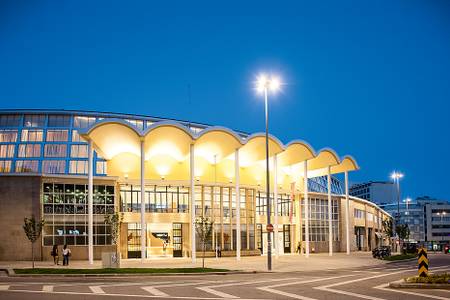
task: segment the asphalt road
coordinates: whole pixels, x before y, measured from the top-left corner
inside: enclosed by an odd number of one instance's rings
[[[101,300],[110,297],[114,299],[206,299],[301,299],[305,300],[348,299],[389,300],[399,299],[403,300],[428,299],[450,299],[450,290],[396,289],[391,289],[387,286],[389,282],[396,281],[404,277],[417,274],[415,261],[390,264],[382,264],[370,267],[347,269],[328,270],[325,265],[323,271],[306,272],[270,273],[224,275],[202,275],[170,276],[95,278],[41,277],[37,278],[0,276],[0,299],[30,299],[34,300],[49,299],[59,299],[70,300],[74,299]],[[450,272],[450,255],[430,255],[431,272]]]

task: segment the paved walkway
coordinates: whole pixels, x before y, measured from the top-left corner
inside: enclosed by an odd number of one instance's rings
[[[309,259],[302,255],[285,255],[272,258],[273,264],[273,271],[281,272],[300,271],[312,271],[359,267],[380,265],[387,262],[372,258],[371,253],[367,252],[356,252],[349,255],[342,253],[337,253],[330,257],[327,253],[315,254],[311,254]],[[267,256],[254,256],[252,257],[241,257],[241,261],[237,262],[235,257],[213,258],[206,258],[205,263],[206,267],[215,268],[223,268],[232,270],[255,271],[267,271]],[[122,260],[121,267],[126,268],[126,267],[137,268],[141,267],[146,268],[168,268],[201,267],[202,259],[197,257],[197,262],[193,265],[190,258],[150,258],[143,262],[139,259],[132,259]],[[0,261],[0,268],[27,268],[31,267],[31,261],[18,261],[12,262],[4,261]],[[89,265],[87,261],[71,261],[69,268],[101,268],[101,261],[95,261],[93,265]],[[35,263],[36,267],[52,267],[63,268],[63,266],[56,266],[50,261],[39,261]]]

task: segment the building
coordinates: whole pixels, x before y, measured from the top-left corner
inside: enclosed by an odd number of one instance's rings
[[[400,212],[400,218],[399,222],[402,224],[407,224],[410,230],[410,235],[409,242],[415,242],[424,243],[431,249],[442,249],[443,245],[450,243],[450,203],[445,200],[441,200],[425,196],[422,197],[419,197],[414,200],[406,199],[400,202],[400,207],[396,203],[380,205],[384,210],[393,216],[397,215],[398,209]]]
[[[266,253],[268,234],[274,237],[273,250],[279,254],[294,252],[298,245],[307,252],[370,250],[375,245],[386,242],[382,232],[381,221],[391,216],[376,205],[363,199],[342,194],[342,185],[332,174],[344,173],[347,180],[349,172],[359,169],[356,161],[350,156],[339,157],[332,149],[324,149],[317,152],[305,142],[297,141],[284,145],[276,137],[270,136],[270,200],[277,199],[276,205],[270,204],[274,233],[267,233],[267,201],[265,175],[265,138],[263,134],[250,134],[216,126],[137,115],[80,111],[48,110],[0,110],[0,223],[3,229],[0,234],[0,260],[26,259],[31,256],[23,247],[26,240],[21,227],[24,218],[33,214],[46,220],[42,238],[37,244],[38,255],[48,260],[52,245],[70,244],[74,259],[98,259],[103,251],[111,251],[115,246],[111,244],[110,227],[104,224],[104,215],[120,212],[123,216],[118,247],[123,258],[133,258],[159,256],[188,256],[194,259],[201,245],[194,226],[197,217],[205,216],[214,222],[213,233],[207,244],[208,255],[219,245],[224,255],[260,255]]]
[[[358,197],[378,204],[382,204],[397,203],[397,192],[395,184],[393,182],[385,181],[369,181],[369,182],[354,184],[350,187],[350,195]]]

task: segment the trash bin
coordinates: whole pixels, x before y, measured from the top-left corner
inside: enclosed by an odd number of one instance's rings
[[[114,252],[102,252],[102,267],[105,268],[119,268],[120,266],[120,258],[118,254]]]

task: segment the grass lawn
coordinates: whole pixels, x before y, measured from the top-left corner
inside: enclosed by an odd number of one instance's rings
[[[409,283],[433,283],[446,284],[450,284],[450,273],[445,273],[441,274],[432,274],[427,277],[418,277],[418,276],[406,278],[404,280]]]
[[[61,269],[53,268],[27,268],[23,269],[14,269],[15,274],[138,274],[161,273],[197,273],[220,272],[226,272],[230,270],[224,269],[202,268],[112,268],[90,269],[79,269],[59,268]]]
[[[397,255],[389,256],[385,258],[384,259],[388,261],[398,261],[402,260],[409,259],[416,257],[416,255],[414,254],[399,254],[401,255]]]

